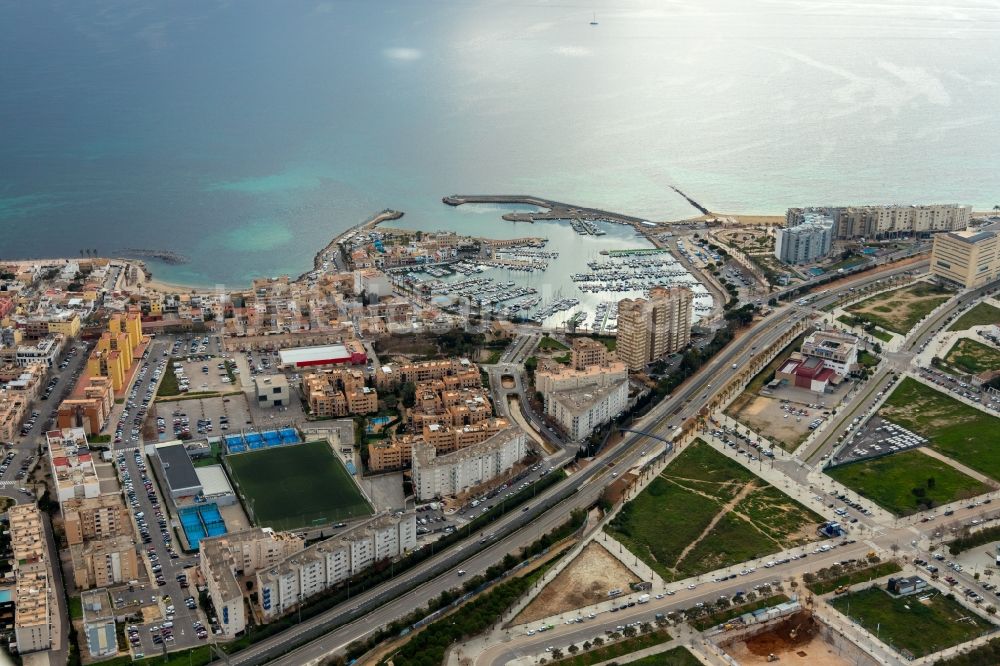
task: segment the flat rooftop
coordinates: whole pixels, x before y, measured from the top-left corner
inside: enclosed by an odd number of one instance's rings
[[[323,361],[349,359],[351,354],[345,346],[341,344],[319,346],[292,348],[278,351],[281,364],[288,365],[316,364]]]
[[[202,487],[202,491],[206,497],[222,495],[235,494],[221,465],[210,465],[201,467],[194,469]]]
[[[176,491],[198,488],[200,484],[199,478],[188,454],[183,444],[178,442],[156,445],[156,452],[171,490]]]

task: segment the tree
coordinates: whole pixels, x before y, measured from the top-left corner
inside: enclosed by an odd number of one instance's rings
[[[605,641],[602,637],[598,636],[593,639],[593,646],[598,648],[604,645]]]
[[[623,631],[624,637],[631,638],[635,636],[637,632],[635,626],[626,626]]]
[[[592,645],[590,641],[586,641],[582,644],[583,650],[587,651],[591,649]]]
[[[415,392],[416,388],[414,382],[405,382],[400,391],[401,401],[404,407],[411,408],[415,405]]]
[[[556,648],[552,650],[551,654],[554,660],[558,660],[562,658],[563,656],[562,650],[558,648]]]
[[[570,654],[574,655],[578,652],[580,648],[575,644],[571,644],[567,649]]]

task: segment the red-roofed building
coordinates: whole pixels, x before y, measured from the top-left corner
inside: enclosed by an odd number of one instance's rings
[[[842,377],[833,370],[825,366],[822,359],[812,357],[806,358],[794,356],[786,361],[777,372],[775,376],[776,380],[786,382],[796,387],[806,389],[818,393],[825,393],[831,386],[839,383]]]

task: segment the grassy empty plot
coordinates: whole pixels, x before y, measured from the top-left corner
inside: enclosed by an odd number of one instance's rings
[[[177,377],[176,377],[173,366],[175,359],[170,357],[166,366],[157,391],[157,397],[165,397],[176,396],[180,394]]]
[[[593,649],[562,659],[555,659],[551,664],[561,666],[589,666],[602,663],[614,658],[619,657],[642,650],[670,641],[673,637],[666,631],[661,629],[616,642],[611,642],[599,648]],[[689,662],[683,661],[664,661],[660,660],[652,663],[682,666]],[[654,655],[661,660],[666,653],[662,655]]]
[[[719,453],[699,440],[680,453],[674,461],[633,500],[626,504],[606,529],[667,580],[681,579],[764,555],[813,538],[815,526],[821,518],[754,475],[735,461]]]
[[[831,605],[842,613],[853,619],[885,643],[900,652],[907,651],[913,656],[919,658],[967,641],[993,630],[994,626],[985,619],[968,610],[952,599],[936,594],[923,603],[914,595],[895,599],[882,589],[873,587],[830,600]]]
[[[904,335],[908,334],[914,325],[930,312],[950,298],[953,292],[941,286],[923,282],[918,282],[911,285],[877,295],[845,308],[850,312],[887,330]]]
[[[962,338],[955,343],[944,358],[944,363],[962,373],[971,374],[978,374],[989,371],[1000,369],[1000,351],[970,338]]]
[[[644,657],[635,661],[629,662],[632,666],[700,666],[702,662],[697,658],[687,649],[683,647],[676,647],[665,652]]]
[[[839,482],[871,500],[896,515],[907,515],[953,501],[975,496],[990,491],[988,486],[960,472],[942,461],[915,450],[909,450],[880,458],[851,463],[826,470],[827,474]]]
[[[894,561],[888,561],[860,569],[832,578],[806,583],[806,587],[815,594],[824,594],[833,591],[842,586],[849,586],[866,581],[869,581],[896,573],[902,570],[899,564]]]
[[[312,442],[299,445],[283,446],[225,457],[229,467],[249,508],[253,509],[256,524],[285,530],[310,525],[317,525],[372,514],[372,508],[362,495],[341,462],[331,451],[327,442]]]
[[[553,351],[568,351],[569,347],[555,339],[548,336],[543,336],[539,342],[538,348],[542,350]]]
[[[988,303],[979,303],[952,323],[947,330],[952,331],[969,329],[973,326],[981,325],[996,324],[1000,325],[1000,309]]]
[[[942,453],[994,479],[1000,479],[1000,447],[995,446],[996,435],[1000,430],[1000,419],[952,398],[947,395],[911,378],[905,378],[890,396],[880,411],[880,415],[929,439],[932,446]]]

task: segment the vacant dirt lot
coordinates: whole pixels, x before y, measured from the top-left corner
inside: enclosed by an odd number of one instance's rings
[[[809,434],[808,426],[810,422],[809,418],[798,416],[791,416],[782,410],[779,400],[764,396],[755,396],[739,410],[732,414],[733,418],[749,427],[755,432],[788,451],[794,451]],[[811,414],[814,410],[808,410]]]
[[[552,580],[516,618],[514,624],[530,622],[580,608],[607,599],[608,591],[615,588],[628,591],[630,584],[641,580],[597,542],[591,542],[556,578]]]
[[[848,666],[853,663],[839,656],[836,648],[824,640],[819,634],[819,627],[812,618],[801,614],[792,617],[769,631],[749,637],[745,640],[734,643],[723,648],[742,666],[753,666],[767,664],[769,654],[777,655],[779,664],[801,664],[811,666]],[[790,635],[793,629],[796,633],[794,638]]]

